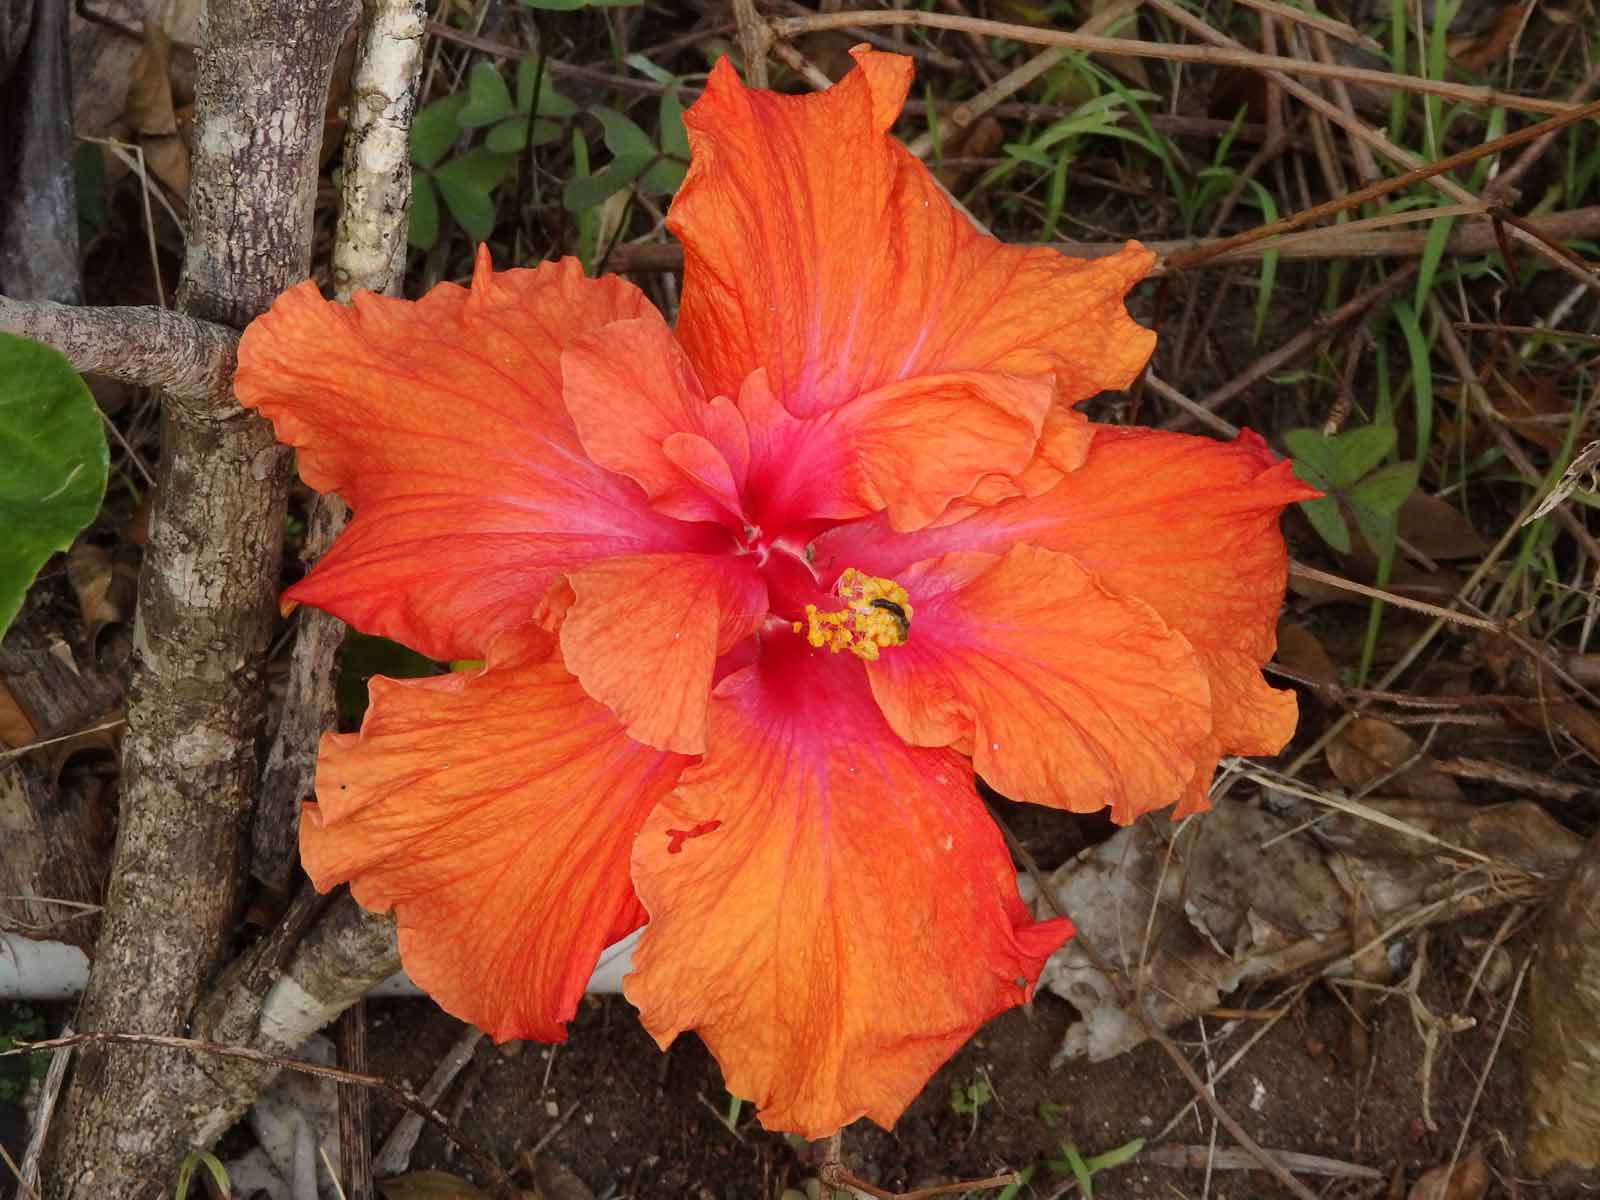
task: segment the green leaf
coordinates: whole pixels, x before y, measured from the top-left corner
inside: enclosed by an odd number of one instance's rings
[[[495,153],[515,156],[522,153],[527,145],[540,146],[550,144],[560,140],[562,132],[561,126],[551,121],[536,120],[531,142],[528,137],[528,117],[517,117],[498,124],[488,132],[484,144],[485,148]]]
[[[578,105],[554,89],[547,68],[539,82],[539,92],[537,115],[558,118],[570,117],[578,111]],[[533,92],[535,80],[539,73],[537,59],[521,59],[517,69],[517,112],[526,115],[533,109]]]
[[[509,89],[499,70],[492,63],[482,62],[473,67],[468,78],[469,101],[457,116],[457,125],[463,129],[483,127],[510,116],[516,112]]]
[[[590,111],[600,122],[603,128],[605,144],[616,158],[653,158],[657,153],[656,145],[643,129],[622,113],[604,106],[595,106]]]
[[[1296,475],[1306,483],[1323,490],[1330,490],[1335,469],[1335,454],[1331,440],[1319,430],[1305,428],[1288,431],[1284,436],[1285,444],[1292,456]]]
[[[674,193],[682,183],[687,171],[686,164],[675,159],[659,156],[655,161],[643,174],[640,180],[641,188],[652,193]]]
[[[1419,466],[1415,463],[1397,463],[1384,467],[1363,479],[1347,494],[1352,506],[1364,506],[1386,516],[1395,516],[1405,501],[1415,489],[1419,475]]]
[[[675,89],[662,94],[659,110],[659,123],[661,150],[665,154],[686,160],[690,158],[690,148],[686,129],[683,119],[683,107]]]
[[[59,352],[25,339],[0,332],[0,531],[0,633],[8,626],[20,608],[28,587],[51,554],[68,549],[78,533],[95,518],[105,494],[109,458],[100,412],[86,386]]]
[[[1397,435],[1393,425],[1373,425],[1354,429],[1338,435],[1332,441],[1334,464],[1329,478],[1336,488],[1344,490],[1365,476],[1394,449]]]
[[[619,158],[602,170],[592,175],[572,177],[563,187],[563,202],[568,211],[581,212],[594,207],[633,182],[650,164],[654,156],[653,152],[649,157]]]
[[[1398,530],[1398,519],[1396,515],[1382,513],[1363,504],[1351,504],[1351,512],[1364,538],[1380,560],[1386,560],[1393,554]],[[1365,650],[1363,656],[1364,664],[1370,660],[1370,650]]]
[[[1299,502],[1301,510],[1325,542],[1339,553],[1348,554],[1353,547],[1349,531],[1336,499],[1330,495],[1318,498]]]
[[[470,238],[476,242],[487,239],[495,225],[495,204],[492,192],[503,180],[513,161],[510,157],[484,149],[476,149],[451,159],[435,172],[434,179],[446,206]]]
[[[411,156],[413,163],[424,167],[434,165],[448,152],[458,136],[457,116],[468,102],[467,94],[459,93],[445,97],[426,106],[417,113],[412,124],[411,139]]]
[[[419,172],[413,178],[413,187],[409,213],[408,242],[413,247],[422,250],[432,249],[438,242],[440,217],[438,193],[430,177]]]
[[[624,62],[654,82],[672,88],[678,81],[676,76],[656,64],[641,53],[636,52],[624,56]]]

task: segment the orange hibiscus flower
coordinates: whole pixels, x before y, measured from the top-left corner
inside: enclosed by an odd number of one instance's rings
[[[362,294],[346,309],[302,283],[246,332],[237,393],[297,449],[304,480],[350,501],[354,522],[288,597],[441,659],[484,658],[483,668],[422,680],[375,679],[362,732],[326,736],[300,839],[306,869],[322,889],[348,880],[361,904],[397,911],[402,957],[413,978],[447,1009],[497,1036],[560,1040],[601,948],[649,921],[624,989],[660,1043],[694,1029],[768,1126],[818,1138],[863,1115],[890,1126],[928,1077],[986,1018],[1031,996],[1042,963],[1072,932],[1066,921],[1034,922],[1017,895],[1012,862],[973,788],[973,771],[1018,799],[1127,820],[1164,805],[1200,809],[1218,753],[1275,753],[1294,730],[1295,701],[1261,681],[1286,576],[1278,512],[1309,492],[1251,435],[1232,443],[1088,424],[1071,405],[1134,379],[1154,344],[1121,303],[1152,260],[1139,245],[1089,263],[980,236],[889,132],[910,83],[908,59],[857,49],[857,68],[827,93],[797,98],[744,89],[724,59],[687,118],[694,161],[669,220],[687,255],[676,331],[624,280],[585,278],[574,261],[495,274],[482,252],[470,291],[444,284],[415,303]]]

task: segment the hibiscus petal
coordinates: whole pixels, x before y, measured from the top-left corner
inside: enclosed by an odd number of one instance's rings
[[[293,288],[243,334],[236,388],[242,403],[272,420],[279,438],[297,448],[301,477],[318,490],[338,492],[355,510],[354,522],[309,576],[286,593],[286,600],[325,608],[361,629],[391,637],[437,658],[480,657],[495,633],[528,620],[554,574],[609,554],[702,548],[706,534],[651,511],[635,485],[588,462],[561,401],[559,359],[562,346],[597,325],[649,312],[644,296],[621,280],[587,280],[575,260],[496,275],[482,253],[471,291],[443,284],[415,303],[360,293],[350,307],[323,301],[310,282]]]
[[[1231,443],[1151,430],[1101,426],[1083,465],[1038,498],[1007,502],[937,529],[896,537],[879,518],[843,528],[819,540],[815,553],[820,567],[834,561],[883,576],[897,576],[915,561],[955,550],[997,552],[1021,542],[1070,554],[1116,593],[1144,601],[1190,642],[1210,682],[1214,735],[1223,754],[1270,754],[1282,749],[1296,726],[1294,694],[1270,688],[1259,669],[1274,653],[1276,624],[1286,581],[1286,550],[1277,522],[1284,505],[1318,494],[1295,478],[1290,463],[1278,460],[1259,437],[1247,431]]]
[[[1145,604],[1112,593],[1070,556],[1019,544],[1001,556],[961,551],[916,564],[897,577],[916,609],[908,640],[867,665],[873,693],[894,731],[915,745],[970,747],[976,769],[993,787],[1014,798],[1085,813],[1109,806],[1119,824],[1179,800],[1210,740],[1209,688],[1191,647]]]
[[[761,524],[781,530],[807,518],[847,519],[882,510],[895,529],[918,529],[935,521],[957,500],[994,481],[1029,472],[1051,404],[1053,386],[1049,376],[1026,378],[982,371],[924,376],[885,386],[811,419],[794,418],[772,395],[765,371],[747,378],[739,403],[750,432],[749,494]]]
[[[372,679],[371,704],[360,735],[325,735],[315,781],[319,802],[305,806],[300,845],[305,867],[320,891],[349,880],[355,899],[372,910],[397,912],[402,961],[413,979],[450,1012],[501,1039],[524,1037],[560,1042],[601,950],[644,920],[627,875],[631,843],[649,811],[674,784],[687,760],[630,742],[609,712],[588,698],[551,652],[553,638],[526,627],[496,639],[485,670],[414,680]]]
[[[615,323],[572,343],[561,357],[565,402],[591,460],[637,481],[658,510],[685,520],[737,518],[740,511],[737,492],[743,486],[749,452],[744,420],[725,396],[709,402],[685,355],[658,313],[647,317]],[[707,456],[694,452],[690,466],[681,461],[683,435],[695,436],[706,450],[714,447],[724,464],[708,491],[702,463]],[[680,445],[678,456],[669,451],[670,444]],[[707,508],[708,493],[717,503]]]
[[[1063,404],[1130,383],[1147,359],[1156,338],[1128,317],[1121,297],[1148,272],[1154,256],[1134,243],[1103,260],[1073,260],[1047,249],[1009,246],[979,233],[938,187],[923,165],[889,135],[911,81],[911,59],[856,48],[856,68],[826,92],[797,98],[744,87],[727,61],[716,64],[703,95],[686,113],[692,165],[669,213],[669,227],[685,245],[685,271],[678,335],[710,392],[733,395],[751,371],[766,367],[779,400],[798,416],[813,416],[872,389],[918,375],[980,369],[1026,376],[1054,373]]]
[[[713,702],[710,751],[648,820],[635,845],[634,883],[651,918],[623,989],[663,1047],[682,1031],[694,1029],[719,1060],[730,1092],[756,1101],[764,1125],[816,1139],[863,1115],[888,1127],[938,1067],[985,1019],[1030,997],[1043,962],[1071,933],[1066,921],[1032,923],[1017,894],[1013,870],[1000,836],[974,793],[969,765],[955,753],[907,747],[888,729],[869,694],[857,659],[813,652],[797,639],[769,644],[760,663],[723,681]]]
[[[716,658],[756,630],[768,611],[766,588],[751,556],[647,555],[606,559],[567,575],[575,598],[560,627],[561,645],[566,664],[590,695],[613,710],[631,738],[654,747],[693,755],[705,751],[706,715]]]

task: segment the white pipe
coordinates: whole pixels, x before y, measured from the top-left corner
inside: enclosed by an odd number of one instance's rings
[[[82,993],[88,981],[88,957],[77,947],[54,941],[37,941],[0,930],[0,1001],[54,1002],[72,1000]],[[586,990],[592,993],[621,993],[621,979],[630,971],[632,951],[642,930],[633,933],[603,951]],[[376,986],[369,995],[377,998],[414,997],[424,995],[402,970]]]
[[[0,1000],[48,1002],[70,1000],[81,994],[88,982],[88,960],[79,948],[54,941],[36,941],[0,930]],[[631,970],[632,953],[643,931],[639,929],[605,949],[600,956],[586,990],[598,994],[620,994],[622,978]],[[414,997],[425,994],[401,970],[378,985],[368,995],[377,998]],[[1030,904],[1037,891],[1030,878],[1024,874],[1017,879],[1023,901]]]

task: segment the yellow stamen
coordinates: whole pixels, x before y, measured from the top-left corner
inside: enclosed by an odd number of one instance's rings
[[[865,660],[877,660],[882,648],[901,644],[907,640],[914,611],[904,588],[892,580],[870,576],[854,568],[847,568],[839,577],[834,590],[845,606],[838,611],[822,612],[813,604],[806,605],[805,620],[792,622],[794,632],[803,635],[811,646],[835,653],[846,650]]]

